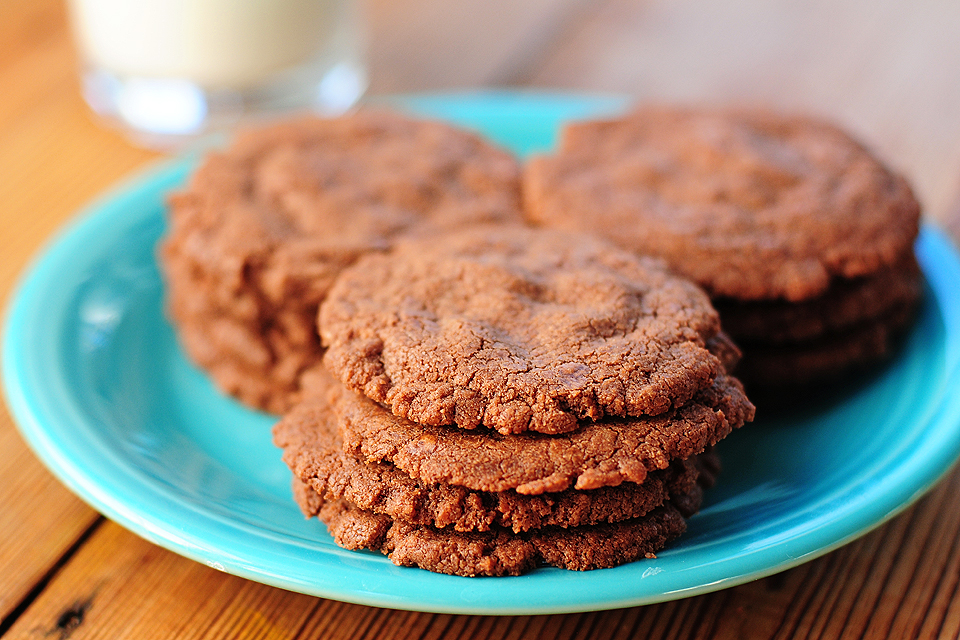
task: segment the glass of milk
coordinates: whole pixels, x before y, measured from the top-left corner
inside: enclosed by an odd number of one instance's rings
[[[365,91],[367,80],[362,56],[356,3],[349,0],[69,0],[71,19],[83,62],[82,83],[85,100],[96,113],[143,145],[162,148],[181,147],[209,133],[225,129],[241,122],[267,119],[286,112],[308,110],[333,115],[349,109]]]

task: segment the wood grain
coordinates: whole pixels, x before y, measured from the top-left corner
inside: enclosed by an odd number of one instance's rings
[[[228,638],[232,637],[366,639],[463,639],[537,638],[619,640],[636,638],[665,639],[904,638],[954,637],[960,626],[960,608],[954,603],[960,570],[960,509],[950,508],[960,489],[960,469],[929,496],[901,516],[842,549],[781,574],[707,595],[631,609],[565,615],[501,617],[460,616],[394,611],[336,602],[287,592],[231,576],[167,552],[108,522],[102,524],[4,638],[39,638],[61,633],[66,625],[73,640],[100,637],[109,628],[111,638]]]
[[[837,551],[779,575],[704,596],[627,610],[540,617],[451,616],[376,609],[293,594],[231,576],[165,551],[102,519],[64,488],[40,464],[20,438],[8,413],[0,408],[0,638],[427,638],[432,639],[499,638],[809,638],[960,637],[960,471],[954,471],[932,494],[888,524]],[[954,2],[926,0],[908,6],[891,0],[835,2],[644,0],[534,0],[528,3],[422,0],[370,0],[372,85],[377,92],[510,85],[625,92],[641,98],[687,100],[765,100],[790,108],[817,111],[846,123],[914,179],[931,215],[960,234],[960,120],[955,116],[960,99],[960,10]],[[5,0],[0,12],[0,302],[6,304],[19,274],[34,253],[74,211],[116,181],[157,158],[96,124],[80,100],[74,56],[61,0]]]
[[[21,440],[8,415],[4,413],[0,417],[0,485],[0,552],[0,620],[8,617],[76,541],[98,518],[97,514],[70,493],[43,468]]]
[[[5,3],[0,28],[0,186],[0,300],[5,303],[17,277],[28,259],[69,214],[104,187],[105,181],[114,180],[153,155],[127,146],[122,140],[95,127],[80,103],[75,77],[75,64],[60,3],[47,0],[15,0]],[[0,412],[0,610],[0,621],[6,619],[99,517],[46,471],[20,438],[7,411]]]

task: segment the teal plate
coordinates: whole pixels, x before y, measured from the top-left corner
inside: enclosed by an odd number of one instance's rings
[[[289,475],[269,437],[274,417],[253,412],[218,394],[201,372],[186,361],[162,312],[163,288],[153,251],[164,229],[164,196],[183,182],[193,164],[181,159],[153,169],[94,204],[55,239],[30,268],[8,309],[3,346],[3,369],[7,399],[26,441],[59,479],[96,509],[148,540],[217,569],[290,590],[367,605],[439,612],[491,614],[553,613],[618,608],[678,598],[729,587],[800,564],[852,540],[893,516],[930,489],[960,455],[960,261],[947,239],[933,227],[924,227],[916,247],[928,284],[920,318],[892,362],[831,399],[749,425],[720,444],[726,471],[683,537],[657,557],[612,569],[580,573],[545,568],[520,577],[467,579],[394,566],[381,554],[343,551],[334,544],[321,523],[304,519],[290,497]],[[505,93],[413,97],[403,107],[478,129],[522,154],[549,147],[562,120],[616,111],[626,104],[617,98]]]

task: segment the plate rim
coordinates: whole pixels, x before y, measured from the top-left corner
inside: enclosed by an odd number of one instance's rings
[[[30,261],[10,295],[3,319],[2,368],[5,399],[19,431],[34,453],[63,484],[97,510],[143,538],[185,557],[251,580],[294,591],[363,605],[432,612],[501,615],[564,613],[628,607],[706,593],[778,573],[829,552],[874,529],[909,507],[950,471],[960,451],[960,399],[950,404],[941,390],[939,406],[925,419],[928,426],[954,420],[950,450],[944,449],[923,467],[923,478],[913,484],[908,498],[884,506],[884,514],[867,516],[861,509],[856,526],[840,527],[837,521],[830,529],[843,528],[844,536],[826,536],[833,541],[825,545],[798,544],[809,541],[810,533],[794,540],[783,549],[786,559],[775,564],[763,563],[757,555],[748,557],[757,565],[716,581],[659,594],[638,597],[627,594],[618,599],[595,600],[570,600],[532,607],[528,604],[492,607],[476,604],[411,601],[401,594],[346,592],[291,580],[264,572],[239,558],[230,563],[212,559],[208,548],[196,536],[164,530],[164,523],[144,515],[108,487],[104,487],[72,458],[73,453],[54,440],[43,420],[44,412],[31,388],[24,386],[25,355],[15,340],[34,317],[29,312],[47,292],[43,283],[64,255],[70,255],[92,233],[115,218],[126,201],[154,197],[146,194],[163,191],[162,185],[182,180],[196,160],[193,156],[154,163],[95,200],[53,235]],[[923,227],[917,247],[931,288],[942,293],[950,274],[960,282],[960,261],[952,244],[941,231],[928,224]],[[945,309],[943,296],[936,296],[938,309],[957,323],[947,323],[947,337],[953,340],[944,387],[960,388],[960,364],[957,332],[960,328],[960,299]],[[559,94],[523,94],[532,104]],[[448,579],[474,581],[509,581],[513,578],[478,579],[443,576]],[[473,94],[453,94],[451,100],[470,100]],[[160,492],[159,499],[169,499]]]

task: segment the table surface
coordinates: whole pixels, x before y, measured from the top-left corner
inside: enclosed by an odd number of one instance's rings
[[[839,550],[787,572],[713,594],[646,607],[595,613],[525,617],[452,616],[376,609],[290,593],[225,574],[156,547],[103,518],[60,485],[24,445],[6,409],[0,407],[0,639],[13,638],[447,638],[863,638],[960,636],[960,474],[956,469],[925,498],[889,523]],[[798,3],[785,0],[469,0],[371,0],[367,5],[372,93],[488,87],[523,87],[617,92],[648,100],[725,103],[759,102],[830,117],[856,134],[914,183],[928,219],[960,233],[960,2],[929,0],[916,3],[856,0]],[[19,273],[44,240],[79,207],[119,179],[159,156],[135,147],[91,119],[80,98],[65,9],[59,0],[5,0],[0,9],[0,299],[5,304]]]

